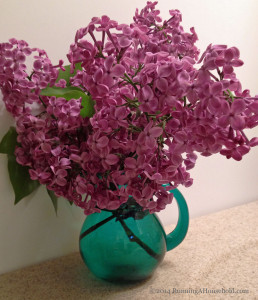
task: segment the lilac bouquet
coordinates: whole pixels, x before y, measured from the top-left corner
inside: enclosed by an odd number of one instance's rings
[[[119,24],[105,16],[93,18],[87,27],[79,29],[67,55],[70,65],[64,67],[61,59],[57,65],[53,65],[44,50],[29,47],[25,41],[12,39],[7,43],[0,44],[0,86],[6,108],[15,118],[16,127],[11,127],[0,143],[0,153],[8,153],[8,166],[10,177],[15,193],[15,204],[41,184],[45,185],[55,206],[57,198],[62,196],[83,209],[86,215],[105,209],[115,210],[132,198],[140,206],[151,213],[161,211],[172,201],[173,195],[168,191],[181,185],[189,187],[193,181],[188,171],[195,166],[197,152],[206,157],[217,153],[239,161],[254,146],[258,145],[258,138],[248,139],[244,132],[245,128],[252,128],[258,125],[258,96],[252,97],[247,90],[243,90],[233,70],[242,65],[237,48],[210,44],[201,56],[195,44],[198,38],[193,27],[187,34],[181,25],[182,16],[178,10],[170,10],[170,18],[163,22],[156,7],[157,2],[148,2],[141,12],[137,9],[131,25]],[[31,71],[26,63],[28,58],[32,61]]]

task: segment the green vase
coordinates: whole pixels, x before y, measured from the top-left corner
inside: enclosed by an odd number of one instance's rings
[[[122,282],[125,281],[136,281],[145,279],[151,276],[154,271],[162,261],[166,252],[174,248],[181,243],[187,233],[189,221],[189,217],[187,205],[185,200],[181,193],[177,190],[173,190],[174,198],[177,202],[179,210],[179,217],[177,225],[173,232],[167,235],[166,234],[156,214],[151,214],[147,211],[142,211],[138,204],[131,199],[127,204],[123,204],[120,208],[114,211],[103,211],[87,216],[81,230],[79,245],[82,258],[89,270],[99,278],[110,281]]]

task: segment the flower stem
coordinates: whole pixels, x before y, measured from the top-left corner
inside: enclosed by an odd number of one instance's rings
[[[240,130],[241,133],[244,138],[245,139],[247,144],[249,144],[250,141],[249,140],[243,130]]]
[[[219,79],[209,71],[208,70],[209,75],[213,78],[216,80],[214,81],[219,81]]]
[[[161,259],[161,255],[155,252],[147,245],[134,234],[131,230],[126,224],[123,219],[119,219],[119,221],[124,229],[126,234],[131,242],[135,242],[140,246],[150,255],[157,260],[159,260]]]
[[[79,240],[80,240],[85,237],[85,236],[89,234],[95,230],[109,221],[116,217],[117,216],[113,215],[109,217],[94,225],[89,228],[84,232],[80,235]]]
[[[46,104],[45,104],[40,96],[39,95],[39,99],[42,104],[44,107],[45,108],[47,108]]]
[[[83,239],[86,236],[98,228],[114,218],[117,218],[118,222],[119,221],[123,228],[127,236],[131,242],[135,242],[141,247],[151,256],[158,261],[162,259],[162,255],[159,254],[155,252],[146,244],[133,233],[131,229],[127,226],[125,222],[117,213],[117,211],[109,211],[113,213],[112,214],[111,216],[94,225],[89,228],[84,232],[80,235],[79,240]],[[109,210],[104,210],[107,211]]]
[[[136,85],[126,73],[123,75],[125,76],[125,80],[133,86],[137,93],[138,91],[138,89]]]

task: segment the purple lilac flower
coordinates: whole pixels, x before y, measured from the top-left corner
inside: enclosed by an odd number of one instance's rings
[[[11,40],[7,43],[0,44],[0,86],[7,110],[15,117],[19,146],[15,151],[17,162],[28,167],[31,178],[45,185],[58,196],[63,196],[83,209],[86,215],[105,209],[116,209],[131,196],[144,208],[153,213],[161,210],[171,203],[173,196],[163,184],[170,183],[171,190],[181,185],[188,187],[194,182],[189,172],[195,165],[198,152],[205,157],[217,153],[239,161],[253,147],[258,145],[258,138],[254,137],[249,141],[243,130],[258,126],[258,96],[252,97],[247,89],[242,92],[242,87],[233,69],[242,65],[238,48],[224,45],[209,45],[199,59],[199,51],[195,45],[198,38],[193,27],[186,33],[181,25],[182,15],[178,10],[169,10],[170,18],[162,22],[159,10],[156,9],[157,2],[148,1],[146,6],[141,10],[137,9],[131,25],[120,24],[106,16],[92,19],[88,26],[77,31],[74,41],[67,56],[71,65],[71,72],[76,71],[69,83],[93,98],[95,104],[95,114],[90,118],[80,116],[82,99],[69,99],[52,96],[40,96],[41,90],[48,86],[65,88],[68,84],[63,78],[57,82],[58,69],[64,70],[62,59],[57,65],[53,65],[44,50],[32,48],[24,41]],[[33,59],[32,70],[27,69],[26,60],[29,56]],[[34,114],[32,108],[36,103],[40,108],[40,114]],[[80,64],[81,69],[76,69],[76,64]]]

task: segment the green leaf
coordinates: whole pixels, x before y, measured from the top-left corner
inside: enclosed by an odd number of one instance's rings
[[[70,87],[64,88],[58,87],[52,86],[54,87],[48,87],[44,89],[41,90],[41,95],[45,96],[49,96],[62,97],[66,99],[68,101],[72,99],[77,99],[82,98],[81,104],[83,108],[81,110],[80,115],[83,117],[91,117],[93,116],[95,111],[94,108],[94,102],[91,97],[87,95],[80,89],[76,87]]]
[[[56,197],[55,193],[52,191],[47,189],[47,192],[50,197],[52,201],[52,203],[54,207],[56,214],[57,216],[58,202],[58,197]]]
[[[81,63],[76,63],[75,66],[74,72],[72,73],[70,73],[70,65],[65,66],[65,71],[64,71],[60,69],[59,72],[56,82],[57,82],[61,79],[62,79],[66,80],[67,84],[67,86],[70,86],[70,78],[76,75],[77,71],[78,70],[82,70]]]
[[[33,191],[37,189],[40,184],[39,182],[35,180],[31,180],[28,170],[29,168],[21,165],[16,162],[16,158],[15,155],[9,154],[8,154],[8,168],[10,180],[15,194],[15,203],[13,204],[16,204],[25,197],[32,193]]]
[[[78,92],[82,94],[82,96],[86,94],[80,89],[76,87],[67,87],[65,88],[53,86],[51,87],[47,87],[44,89],[42,89],[40,94],[44,96],[49,96],[62,97],[66,99],[66,98],[65,97],[66,94],[74,92]],[[71,100],[69,99],[67,99],[67,100]]]
[[[83,108],[81,109],[80,114],[83,117],[92,117],[94,115],[95,111],[94,106],[95,102],[92,100],[91,96],[87,96],[86,94],[86,97],[82,98],[82,100],[81,104]]]
[[[9,131],[8,131],[2,139],[2,140],[0,144],[0,153],[10,154],[14,154],[15,148],[17,144],[17,133],[15,128],[14,127],[10,127]]]

